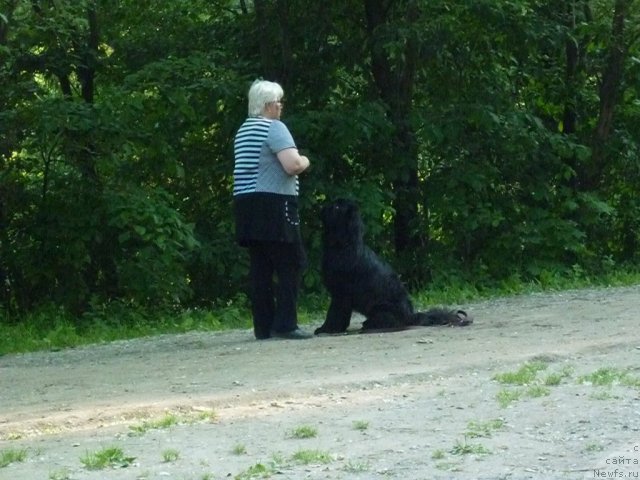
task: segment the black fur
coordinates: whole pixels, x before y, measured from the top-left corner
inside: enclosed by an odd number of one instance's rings
[[[324,324],[315,330],[315,334],[326,333],[341,333],[347,331],[353,310],[367,317],[362,326],[362,332],[400,330],[413,326],[450,325],[468,325],[472,320],[462,311],[452,311],[441,309],[432,309],[425,312],[415,312],[406,289],[398,276],[389,265],[375,254],[363,241],[364,227],[357,205],[352,201],[345,199],[339,199],[323,207],[321,214],[323,234],[322,278],[331,298],[330,306]]]

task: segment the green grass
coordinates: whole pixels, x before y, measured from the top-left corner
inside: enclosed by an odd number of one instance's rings
[[[605,447],[604,446],[597,443],[589,443],[587,444],[586,444],[583,450],[583,451],[588,453],[595,452],[599,452],[603,451]]]
[[[87,452],[80,460],[87,470],[100,470],[108,468],[120,468],[130,466],[135,461],[135,457],[130,457],[126,456],[121,448],[117,447],[108,447],[92,453]]]
[[[573,375],[574,371],[573,367],[569,365],[565,365],[559,372],[552,372],[547,374],[542,381],[542,384],[550,387],[555,386],[559,386],[565,379],[569,378]]]
[[[162,454],[163,462],[167,463],[171,463],[176,461],[179,459],[180,455],[179,451],[175,449],[167,449],[162,452]]]
[[[535,361],[537,362],[529,362],[524,364],[516,371],[497,374],[493,378],[501,384],[516,385],[528,385],[534,382],[539,372],[546,369],[548,365],[543,362]]]
[[[212,411],[208,412],[204,412],[179,414],[169,413],[162,417],[157,419],[143,421],[142,423],[130,426],[130,436],[138,436],[143,435],[149,431],[156,430],[167,429],[180,424],[186,424],[188,425],[200,422],[213,422],[216,418],[215,412]]]
[[[545,397],[551,394],[551,387],[560,385],[563,379],[571,376],[572,368],[566,365],[560,372],[551,372],[541,378],[540,372],[548,370],[548,364],[543,361],[533,361],[523,364],[517,371],[499,373],[494,375],[493,380],[506,387],[498,391],[496,395],[496,399],[501,407],[505,408],[524,397],[533,398]]]
[[[358,421],[354,421],[353,423],[353,427],[355,430],[362,431],[366,431],[369,427],[369,422],[360,420]]]
[[[302,425],[293,429],[289,434],[289,438],[302,439],[306,439],[315,438],[317,435],[317,429],[314,427],[306,425]]]
[[[371,467],[369,463],[365,462],[358,461],[354,461],[350,460],[342,467],[342,470],[348,473],[361,473],[369,471]]]
[[[17,463],[26,461],[27,455],[27,450],[23,449],[8,449],[0,451],[0,468],[4,468],[13,463]]]
[[[164,334],[181,333],[192,331],[216,331],[234,329],[249,329],[251,325],[249,303],[244,295],[239,296],[211,309],[186,309],[180,312],[162,312],[147,310],[122,302],[100,306],[78,319],[58,306],[45,306],[36,311],[15,318],[0,309],[0,325],[3,333],[0,337],[0,355],[43,350],[57,350],[85,345]],[[640,273],[617,270],[599,277],[589,278],[579,271],[568,278],[552,272],[542,272],[535,281],[524,282],[517,276],[491,284],[486,282],[474,285],[474,281],[458,277],[435,278],[430,285],[430,289],[412,293],[419,305],[440,305],[481,300],[519,294],[603,286],[618,286],[640,284]],[[299,312],[301,323],[323,318],[328,303],[326,295],[307,294],[302,297]]]
[[[301,450],[296,452],[292,456],[292,460],[296,462],[304,465],[315,464],[327,464],[332,462],[333,458],[330,453],[317,450]]]
[[[599,387],[610,387],[616,384],[636,388],[640,388],[640,378],[634,376],[629,373],[629,371],[610,367],[603,367],[590,374],[579,377],[579,383],[590,384]]]
[[[167,429],[171,427],[180,424],[177,416],[173,414],[168,414],[163,417],[159,419],[154,420],[144,421],[142,424],[130,426],[131,433],[135,435],[141,435],[151,430],[162,429]]]
[[[523,394],[520,390],[501,389],[496,396],[498,403],[503,409],[522,398]]]
[[[493,419],[495,420],[484,421],[486,422],[473,421],[469,422],[467,426],[467,430],[465,434],[466,438],[490,438],[495,431],[499,431],[504,429],[505,423],[503,419]]]
[[[236,444],[232,449],[232,453],[235,455],[243,455],[247,453],[247,451],[245,445],[241,444]]]
[[[613,394],[608,390],[600,389],[589,396],[590,399],[595,400],[607,401],[610,400],[618,399],[619,397]]]
[[[615,266],[607,272],[600,272],[596,275],[588,276],[578,269],[571,273],[561,274],[557,270],[540,272],[535,280],[523,281],[519,274],[515,274],[511,277],[495,281],[491,280],[476,282],[475,277],[451,276],[436,277],[431,281],[429,290],[412,293],[417,305],[447,305],[508,296],[555,291],[561,291],[588,288],[627,286],[640,284],[640,272],[633,270],[625,270],[619,266]]]
[[[260,478],[270,478],[276,471],[276,467],[272,465],[265,465],[261,463],[256,463],[250,467],[246,470],[240,473],[233,478],[236,480],[248,480]]]
[[[128,305],[116,304],[97,310],[80,318],[75,317],[61,308],[53,306],[43,307],[39,310],[17,319],[9,319],[0,311],[0,325],[4,331],[0,339],[0,354],[28,352],[46,350],[55,351],[68,348],[157,335],[183,333],[191,331],[216,331],[251,327],[251,319],[245,299],[212,310],[199,310],[187,309],[179,313],[147,311]]]
[[[64,469],[54,471],[49,474],[48,479],[51,480],[70,480],[72,479],[71,474],[68,470]]]
[[[531,385],[526,388],[525,393],[526,396],[532,398],[537,398],[546,396],[550,395],[551,391],[548,387],[541,385]]]
[[[445,451],[441,449],[436,449],[438,450],[433,451],[431,457],[432,459],[437,460],[445,459],[446,453]]]
[[[465,438],[464,442],[457,441],[456,444],[449,452],[453,455],[467,455],[471,454],[476,455],[486,455],[492,453],[489,449],[480,444],[472,444],[468,443]]]

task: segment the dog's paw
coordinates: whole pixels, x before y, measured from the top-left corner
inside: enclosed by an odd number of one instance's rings
[[[330,329],[323,326],[321,326],[314,331],[314,335],[342,335],[346,334],[346,331],[334,331]]]

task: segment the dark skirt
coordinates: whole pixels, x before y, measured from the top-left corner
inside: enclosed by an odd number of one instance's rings
[[[300,222],[298,211],[298,196],[284,195],[262,192],[234,195],[234,209],[236,228],[236,239],[241,246],[247,247],[258,242],[268,242],[301,243]]]

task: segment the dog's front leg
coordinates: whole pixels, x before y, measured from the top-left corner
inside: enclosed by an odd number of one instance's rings
[[[332,297],[325,321],[322,326],[316,329],[314,333],[316,334],[325,333],[342,333],[346,331],[350,323],[352,308],[351,302],[346,298]]]

